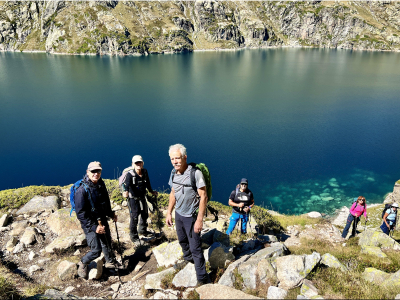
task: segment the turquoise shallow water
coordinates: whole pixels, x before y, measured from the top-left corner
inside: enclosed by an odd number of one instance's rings
[[[104,164],[104,178],[115,178],[120,171],[130,164],[131,157],[136,153],[143,156],[154,187],[165,191],[171,169],[167,151],[170,144],[181,142],[188,147],[189,161],[205,162],[212,172],[213,188],[213,199],[226,204],[230,193],[242,177],[247,177],[258,204],[284,212],[301,213],[313,210],[329,212],[344,205],[350,205],[354,197],[363,194],[370,203],[382,201],[385,194],[392,190],[394,182],[399,179],[400,158],[397,154],[400,144],[397,134],[399,129],[400,53],[357,52],[334,50],[304,49],[262,49],[231,52],[206,52],[177,55],[158,55],[143,57],[109,57],[61,56],[44,54],[0,53],[0,189],[13,188],[34,184],[61,185],[72,183],[82,176],[89,161],[98,160]]]

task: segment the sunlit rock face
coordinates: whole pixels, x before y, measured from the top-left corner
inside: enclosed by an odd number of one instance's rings
[[[237,49],[247,47],[288,46],[305,46],[327,48],[358,49],[398,50],[400,43],[400,3],[385,1],[357,2],[280,2],[266,1],[262,2],[246,1],[169,1],[162,2],[144,1],[51,1],[23,2],[0,2],[0,50],[46,51],[52,53],[73,53],[114,54],[121,55],[192,51],[204,49]]]

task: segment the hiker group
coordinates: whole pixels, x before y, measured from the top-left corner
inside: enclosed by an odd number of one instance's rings
[[[350,210],[345,227],[342,234],[342,238],[344,239],[347,237],[349,230],[352,224],[352,233],[350,237],[355,237],[356,233],[357,224],[359,223],[361,215],[364,215],[365,221],[365,227],[368,220],[367,211],[366,198],[362,196],[357,197],[359,198],[355,198]],[[380,227],[383,232],[388,235],[392,233],[395,228],[397,219],[397,210],[399,207],[397,203],[393,203],[391,204],[386,204],[382,212],[382,224]]]
[[[174,218],[178,240],[182,249],[184,260],[183,264],[194,263],[196,271],[198,284],[207,284],[210,280],[206,272],[204,255],[201,247],[202,243],[200,234],[203,227],[203,219],[205,215],[208,201],[211,197],[212,190],[210,172],[205,164],[188,163],[186,148],[181,144],[176,144],[169,147],[169,154],[173,168],[169,181],[171,189],[165,224],[173,226],[172,218]],[[112,211],[109,196],[104,182],[101,178],[102,167],[99,161],[89,163],[85,176],[71,187],[71,214],[74,209],[87,239],[90,250],[81,260],[78,264],[78,275],[84,278],[88,277],[88,264],[103,253],[106,261],[106,268],[123,269],[122,263],[118,262],[111,248],[111,236],[107,218],[111,218],[115,224],[118,238],[117,221],[117,215]],[[148,207],[146,199],[147,190],[156,197],[158,193],[152,189],[148,172],[143,168],[144,162],[140,154],[132,157],[132,165],[123,171],[119,181],[123,197],[127,199],[130,216],[130,239],[136,247],[140,245],[139,234],[146,236],[153,234],[147,230]],[[229,204],[233,209],[227,234],[231,233],[240,219],[241,221],[241,232],[246,234],[246,228],[250,211],[254,204],[254,198],[252,193],[248,188],[248,180],[243,178],[238,186],[231,194],[229,198]],[[175,211],[174,217],[172,214],[174,207]],[[210,211],[214,213],[213,209],[209,207]]]

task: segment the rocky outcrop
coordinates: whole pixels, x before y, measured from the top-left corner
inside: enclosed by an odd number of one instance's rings
[[[16,215],[37,213],[46,210],[51,211],[55,211],[59,209],[61,205],[60,199],[56,196],[52,196],[44,197],[40,196],[36,196],[32,198],[32,199],[16,212]]]
[[[371,230],[367,230],[359,234],[360,239],[359,240],[359,245],[362,246],[371,246],[375,247],[386,248],[396,250],[400,250],[400,244],[390,237],[382,232]]]
[[[294,46],[347,49],[369,49],[398,51],[400,47],[400,4],[395,1],[341,2],[315,1],[276,2],[272,1],[257,2],[249,1],[201,1],[164,1],[160,3],[152,1],[23,1],[8,1],[0,2],[0,50],[9,51],[45,51],[50,53],[101,54],[124,55],[192,51],[198,49],[238,49],[247,47]]]

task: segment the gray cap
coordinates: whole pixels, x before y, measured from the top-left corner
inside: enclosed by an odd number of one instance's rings
[[[248,180],[246,178],[242,178],[240,183],[244,183],[248,184]]]
[[[144,163],[142,157],[139,155],[135,155],[134,157],[133,155],[132,162],[133,163],[139,162],[139,161]]]

